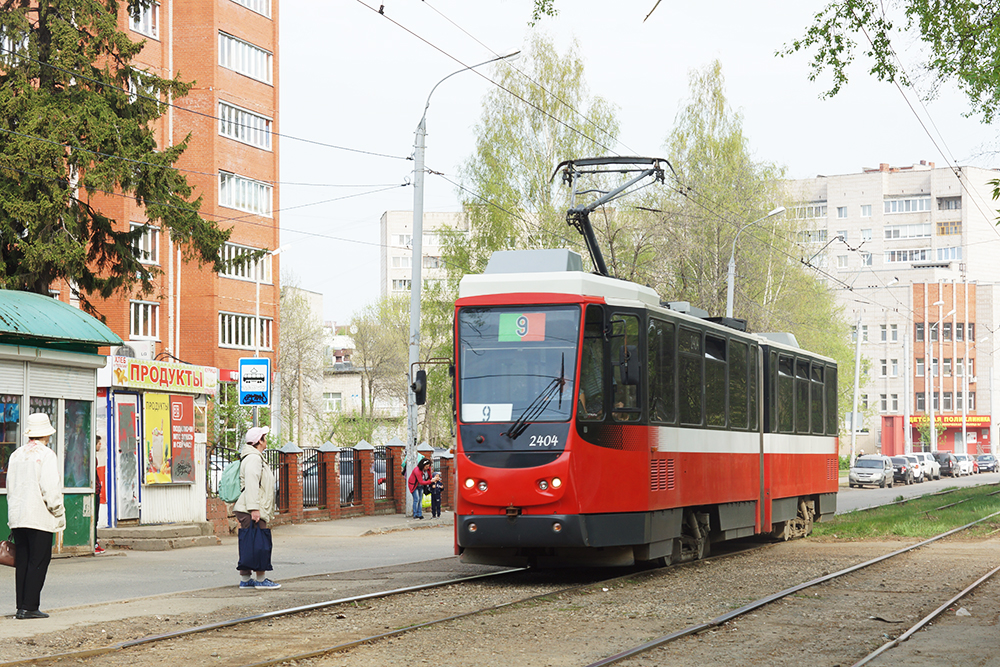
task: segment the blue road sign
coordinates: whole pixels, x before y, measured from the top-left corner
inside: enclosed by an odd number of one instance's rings
[[[264,358],[240,358],[239,363],[239,406],[268,406],[270,402],[271,379],[270,359]]]

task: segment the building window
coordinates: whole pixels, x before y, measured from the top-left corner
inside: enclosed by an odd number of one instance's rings
[[[930,372],[931,370],[931,377],[940,377],[939,370],[939,360],[936,358],[932,358]]]
[[[968,326],[968,337],[967,337],[969,341],[974,341],[976,340],[975,336],[974,323],[969,323]]]
[[[964,341],[964,323],[956,323],[955,328],[955,341]]]
[[[392,239],[393,245],[400,247],[410,247],[412,243],[412,235],[406,234],[393,234]]]
[[[439,235],[436,233],[423,233],[422,236],[422,242],[423,246],[440,246]]]
[[[943,325],[943,341],[952,341],[952,323],[946,321]]]
[[[235,0],[233,1],[253,11],[266,17],[271,17],[271,0]]]
[[[266,150],[271,150],[272,120],[266,117],[224,102],[219,101],[219,135],[227,137]]]
[[[891,394],[890,399],[891,397],[891,411],[895,413],[899,411],[898,404],[898,394]]]
[[[323,396],[324,404],[324,412],[328,413],[335,412],[340,412],[342,409],[342,396],[340,392],[324,392]]]
[[[916,402],[915,409],[916,412],[924,412],[926,408],[925,407],[925,396],[924,392],[917,392],[915,395]]]
[[[954,196],[952,197],[940,197],[937,199],[938,203],[938,210],[961,210],[961,196]]]
[[[847,231],[845,230],[840,230],[836,232],[836,237],[840,239],[842,241],[846,243],[847,237]]]
[[[930,261],[933,255],[931,249],[912,249],[910,250],[900,250],[886,251],[884,255],[884,261],[887,263],[898,263],[913,262]]]
[[[847,207],[845,206],[840,206],[842,207],[837,207],[837,217],[840,218],[847,218]]]
[[[893,199],[884,201],[884,213],[889,214],[917,212],[931,211],[931,200],[929,196],[920,198],[906,199]]]
[[[957,377],[964,377],[964,361],[961,357],[955,358],[955,368]]]
[[[159,228],[146,225],[142,223],[131,222],[131,231],[135,232],[139,229],[144,229],[143,233],[134,243],[133,248],[140,262],[147,264],[158,264],[158,246]]]
[[[975,376],[974,369],[974,363],[975,359],[974,358],[970,358],[967,365],[968,367],[968,373],[970,377],[974,377]]]
[[[392,290],[399,292],[410,291],[411,279],[394,279],[392,282]]]
[[[220,31],[219,36],[219,65],[223,67],[257,80],[268,84],[272,83],[272,65],[273,57],[270,52],[228,34]]]
[[[943,392],[943,411],[952,411],[952,392]]]
[[[29,43],[29,39],[26,33],[18,37],[9,36],[8,31],[13,32],[12,27],[5,28],[0,28],[0,63],[7,64],[12,64],[20,61],[20,56],[28,55]]]
[[[916,359],[916,364],[915,373],[916,377],[923,377],[925,374],[925,361],[921,358]]]
[[[267,183],[220,171],[219,176],[219,205],[265,216],[271,216],[273,187]]]
[[[969,392],[968,397],[968,405],[967,410],[971,411],[976,409],[975,404],[975,392]]]
[[[962,247],[946,247],[936,249],[937,255],[937,261],[951,261],[953,260],[962,261]]]
[[[868,325],[862,325],[862,341],[865,342],[869,342],[868,327]]]
[[[887,225],[884,229],[884,239],[930,238],[931,234],[931,223],[922,223],[899,225]]]
[[[880,394],[880,412],[884,413],[888,412],[888,398],[886,394]]]
[[[135,340],[144,339],[158,339],[158,313],[159,305],[153,302],[137,301],[130,301],[130,338]]]
[[[392,256],[392,268],[403,268],[405,269],[412,268],[412,256]]]
[[[938,334],[939,322],[935,322],[930,324],[929,330],[930,334],[930,341],[934,342],[938,342]]]
[[[220,312],[219,317],[219,346],[243,349],[258,349],[254,328],[255,316],[248,315]],[[272,328],[273,320],[269,318],[260,318],[259,337],[259,349],[272,350]]]
[[[872,205],[869,204],[865,205],[861,205],[861,217],[870,218],[872,214]]]
[[[919,342],[924,340],[924,323],[915,323],[915,341]]]
[[[946,377],[951,377],[952,371],[952,358],[946,358],[942,360],[943,364],[943,375]]]
[[[880,325],[880,342],[887,342],[888,332],[887,325],[882,324],[884,325]]]
[[[266,253],[263,257],[256,261],[249,258],[250,253],[261,250],[259,249],[226,242],[222,250],[222,258],[227,267],[219,275],[223,277],[255,281],[259,279],[261,283],[272,284],[272,253]]]
[[[863,410],[867,410],[869,406],[868,398],[868,394],[863,394],[859,397],[861,398],[862,408]]]
[[[797,237],[799,243],[825,243],[828,238],[828,232],[825,228],[818,230],[807,230],[798,232]]]
[[[861,229],[861,237],[863,241],[868,241],[872,240],[872,229]]]
[[[892,377],[898,377],[898,359],[890,359],[890,372]]]
[[[795,208],[795,214],[797,218],[823,218],[827,216],[827,204],[811,204],[809,205],[801,206]]]
[[[890,324],[890,338],[892,342],[898,342],[898,326],[895,324]]]
[[[159,3],[154,2],[147,6],[138,5],[130,10],[130,19],[129,23],[130,29],[141,34],[154,38],[158,38],[158,17]]]
[[[936,411],[940,409],[939,404],[939,400],[940,392],[932,392],[933,409]]]
[[[441,258],[433,256],[423,256],[422,267],[425,269],[435,269],[440,268],[441,264]]]
[[[856,343],[858,339],[858,333],[857,326],[852,324],[851,329],[851,339],[852,343]]]
[[[956,411],[963,411],[963,392],[956,392],[955,397],[956,395]]]
[[[880,359],[880,377],[887,377],[888,373],[888,361],[885,359]]]
[[[942,236],[949,235],[957,235],[962,233],[962,225],[961,221],[942,221],[937,223],[937,234]]]
[[[837,255],[837,264],[838,268],[848,268],[848,255]]]
[[[861,261],[863,266],[872,266],[872,254],[869,252],[860,252]]]

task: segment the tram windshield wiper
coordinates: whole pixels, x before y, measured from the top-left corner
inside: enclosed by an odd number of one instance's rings
[[[514,422],[506,434],[513,441],[522,434],[530,424],[542,414],[558,392],[558,406],[561,410],[563,392],[566,382],[564,367],[565,354],[563,354],[561,363],[560,376],[552,379],[539,395],[531,402]]]

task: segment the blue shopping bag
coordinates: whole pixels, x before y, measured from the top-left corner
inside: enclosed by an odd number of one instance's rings
[[[254,522],[249,529],[240,529],[238,533],[239,551],[239,557],[238,570],[269,571],[273,569],[271,562],[272,542],[271,530],[267,528],[261,528]]]

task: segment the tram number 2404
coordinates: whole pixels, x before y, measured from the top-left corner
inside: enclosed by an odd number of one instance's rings
[[[557,447],[559,444],[559,439],[557,435],[532,435],[528,444],[529,447]]]

